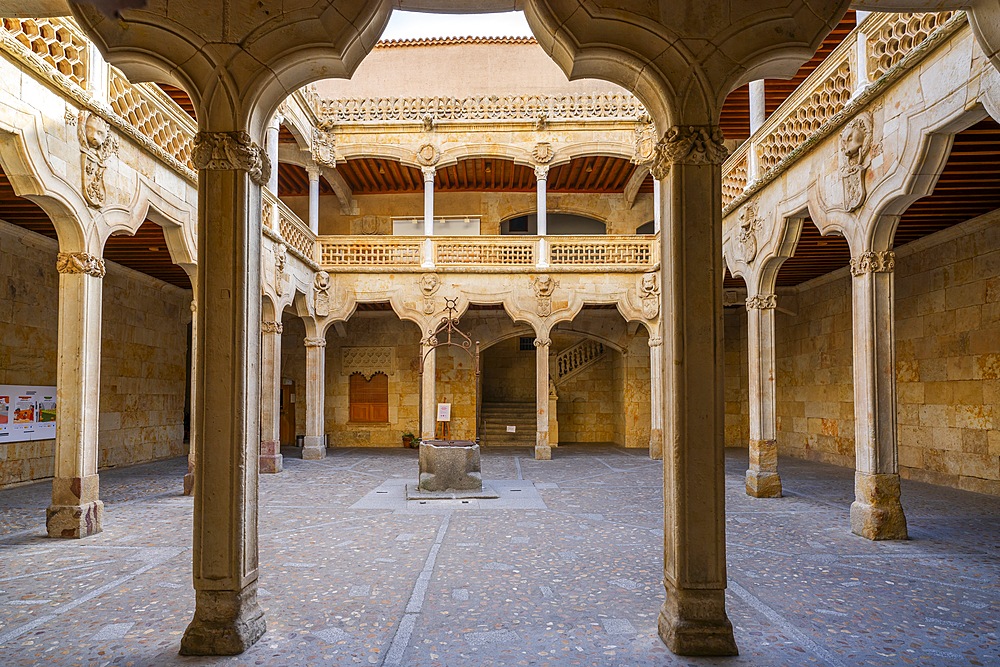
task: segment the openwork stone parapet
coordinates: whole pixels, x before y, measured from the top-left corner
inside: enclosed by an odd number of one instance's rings
[[[748,310],[759,310],[772,309],[776,308],[776,295],[772,294],[767,295],[757,295],[750,297],[746,300],[746,306]]]
[[[263,149],[253,141],[248,133],[241,131],[233,132],[200,132],[195,136],[191,160],[198,170],[246,170],[252,182],[263,187],[268,181],[271,169],[270,161]]]
[[[319,348],[326,347],[327,343],[326,339],[321,337],[306,337],[304,340],[304,345],[308,348],[312,347],[315,348]]]
[[[64,252],[59,252],[57,258],[56,267],[58,272],[62,274],[85,274],[97,278],[103,278],[106,274],[105,263],[103,259],[85,252],[68,253]]]
[[[893,251],[867,251],[863,253],[858,257],[852,258],[850,263],[852,275],[859,276],[869,273],[888,273],[894,271],[895,261],[895,256]]]

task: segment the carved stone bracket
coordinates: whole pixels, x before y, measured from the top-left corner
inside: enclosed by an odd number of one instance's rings
[[[776,308],[776,295],[772,294],[766,295],[757,295],[747,298],[746,303],[747,310],[755,310],[772,309]]]
[[[261,329],[262,333],[271,334],[279,334],[283,333],[283,326],[281,322],[271,321],[262,321],[261,325]]]
[[[106,274],[105,263],[103,259],[85,252],[71,253],[59,252],[57,256],[56,268],[59,273],[66,274],[85,274],[97,278],[103,278]]]
[[[717,126],[673,126],[665,133],[656,146],[654,156],[654,167],[661,173],[671,165],[678,164],[696,165],[715,164],[722,165],[729,153],[723,143],[724,138],[721,129]]]
[[[322,337],[306,337],[304,340],[304,345],[308,348],[319,348],[326,347],[327,343],[326,339]]]
[[[869,273],[888,273],[894,271],[895,261],[894,251],[888,250],[886,251],[866,251],[856,258],[851,258],[851,272],[853,276],[859,276]]]
[[[234,132],[199,132],[195,137],[191,157],[193,164],[200,170],[246,170],[250,178],[256,185],[263,186],[268,182],[272,166],[265,151],[253,141],[248,133],[241,131]]]

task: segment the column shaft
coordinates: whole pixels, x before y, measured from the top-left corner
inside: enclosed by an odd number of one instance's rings
[[[272,167],[267,185],[268,190],[277,197],[278,191],[278,182],[279,138],[280,126],[282,119],[280,115],[275,115],[268,125],[266,132],[266,149],[268,158]]]
[[[230,655],[240,653],[256,642],[266,630],[263,612],[257,603],[258,557],[257,524],[258,490],[260,266],[260,187],[269,175],[260,161],[261,149],[243,132],[201,132],[196,136],[193,159],[199,169],[198,188],[199,225],[198,244],[196,392],[193,398],[197,468],[195,479],[193,530],[193,579],[196,592],[196,612],[181,641],[182,655]],[[255,182],[240,164],[252,166]]]
[[[765,81],[761,79],[752,81],[749,84],[750,128],[750,133],[753,134],[763,125],[766,119],[765,92]]]
[[[421,343],[421,353],[423,361],[423,370],[421,378],[421,430],[420,437],[425,440],[436,438],[436,349],[430,346],[426,340]]]
[[[762,296],[758,295],[747,300],[748,325],[749,395],[750,438],[749,447],[749,465],[746,475],[745,487],[748,495],[760,498],[781,496],[781,484],[777,469],[775,397],[774,309],[776,300],[774,295]]]
[[[310,230],[315,234],[319,235],[319,215],[320,193],[320,171],[318,167],[313,167],[308,170],[309,184],[309,198],[308,221]]]
[[[547,338],[536,338],[534,342],[536,349],[536,434],[535,460],[551,460],[551,447],[549,443],[549,351],[551,340]]]
[[[325,458],[326,452],[325,425],[325,376],[326,342],[325,338],[319,337],[312,338],[308,337],[305,339],[306,351],[306,428],[302,458],[312,460]]]
[[[852,259],[852,291],[853,295],[855,436],[856,459],[855,500],[851,507],[851,528],[854,533],[873,540],[907,538],[906,522],[901,504],[897,457],[896,375],[895,370],[893,252],[865,252],[861,258]]]
[[[103,260],[85,253],[59,253],[57,264],[59,275],[57,386],[56,454],[51,504],[47,510],[46,525],[49,537],[80,538],[102,532],[103,504],[99,497],[99,479],[97,474],[99,421]]]
[[[718,127],[674,126],[661,141],[657,153],[671,163],[668,178],[670,202],[664,216],[666,226],[662,235],[664,358],[664,581],[667,597],[659,618],[659,635],[671,651],[684,655],[730,655],[738,653],[725,607],[726,567],[725,540],[724,449],[722,285],[723,279],[721,193],[721,163],[726,153]]]
[[[197,430],[196,422],[197,409],[194,403],[197,383],[197,358],[198,354],[197,343],[197,319],[197,300],[192,300],[190,308],[192,313],[191,332],[191,379],[190,394],[191,400],[189,420],[189,446],[187,472],[184,477],[183,484],[183,495],[193,495],[195,487],[195,478],[197,463],[196,436]],[[191,277],[195,293],[197,293],[196,275]]]
[[[436,171],[434,167],[424,167],[422,171],[424,178],[424,236],[430,236],[434,235],[434,180]]]
[[[662,188],[662,184],[660,180],[654,178],[653,186],[654,210],[654,233],[660,233],[661,227],[663,207]]]
[[[662,338],[658,336],[649,338],[650,358],[650,385],[651,409],[649,454],[651,459],[663,460],[663,429],[662,425],[663,397],[663,383]]]
[[[261,436],[259,465],[261,473],[277,473],[283,470],[283,460],[280,449],[281,338],[282,328],[281,322],[275,321],[262,322],[261,349]]]

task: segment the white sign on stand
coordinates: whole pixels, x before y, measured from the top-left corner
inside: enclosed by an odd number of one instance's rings
[[[442,422],[450,422],[451,418],[451,403],[439,403],[437,407],[437,421]]]
[[[55,439],[56,427],[56,386],[0,385],[0,443]]]

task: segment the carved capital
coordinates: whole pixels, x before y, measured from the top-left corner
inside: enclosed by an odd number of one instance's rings
[[[327,343],[325,338],[321,337],[306,337],[304,340],[304,345],[308,348],[325,348]]]
[[[262,333],[275,334],[281,334],[283,331],[283,326],[281,322],[269,321],[262,321],[261,325],[261,329]]]
[[[102,278],[106,275],[105,263],[103,259],[85,252],[71,253],[59,252],[57,256],[56,268],[59,273],[66,274],[85,274],[97,278]]]
[[[547,338],[536,338],[534,341],[534,346],[537,348],[547,348],[551,345],[551,340]]]
[[[193,164],[200,170],[246,170],[250,178],[255,184],[262,186],[267,183],[272,166],[265,151],[253,141],[248,133],[241,131],[233,132],[200,132],[195,136],[191,157]]]
[[[665,133],[656,146],[654,156],[654,168],[661,170],[675,164],[697,165],[714,164],[721,165],[729,154],[723,143],[723,135],[719,126],[691,126],[673,126]]]
[[[888,273],[894,271],[895,261],[894,251],[888,250],[886,251],[867,251],[863,253],[858,257],[851,259],[851,273],[855,276],[860,276],[869,273]]]
[[[427,166],[420,168],[423,175],[423,179],[425,183],[433,183],[435,176],[436,172],[436,168],[432,166]]]
[[[661,337],[657,336],[649,338],[648,342],[648,346],[651,348],[658,347],[662,346],[663,341]]]
[[[549,165],[539,165],[534,167],[534,173],[537,181],[546,181],[549,169]]]
[[[749,310],[755,310],[772,309],[776,308],[776,294],[768,294],[766,295],[756,295],[746,299],[746,308]]]

